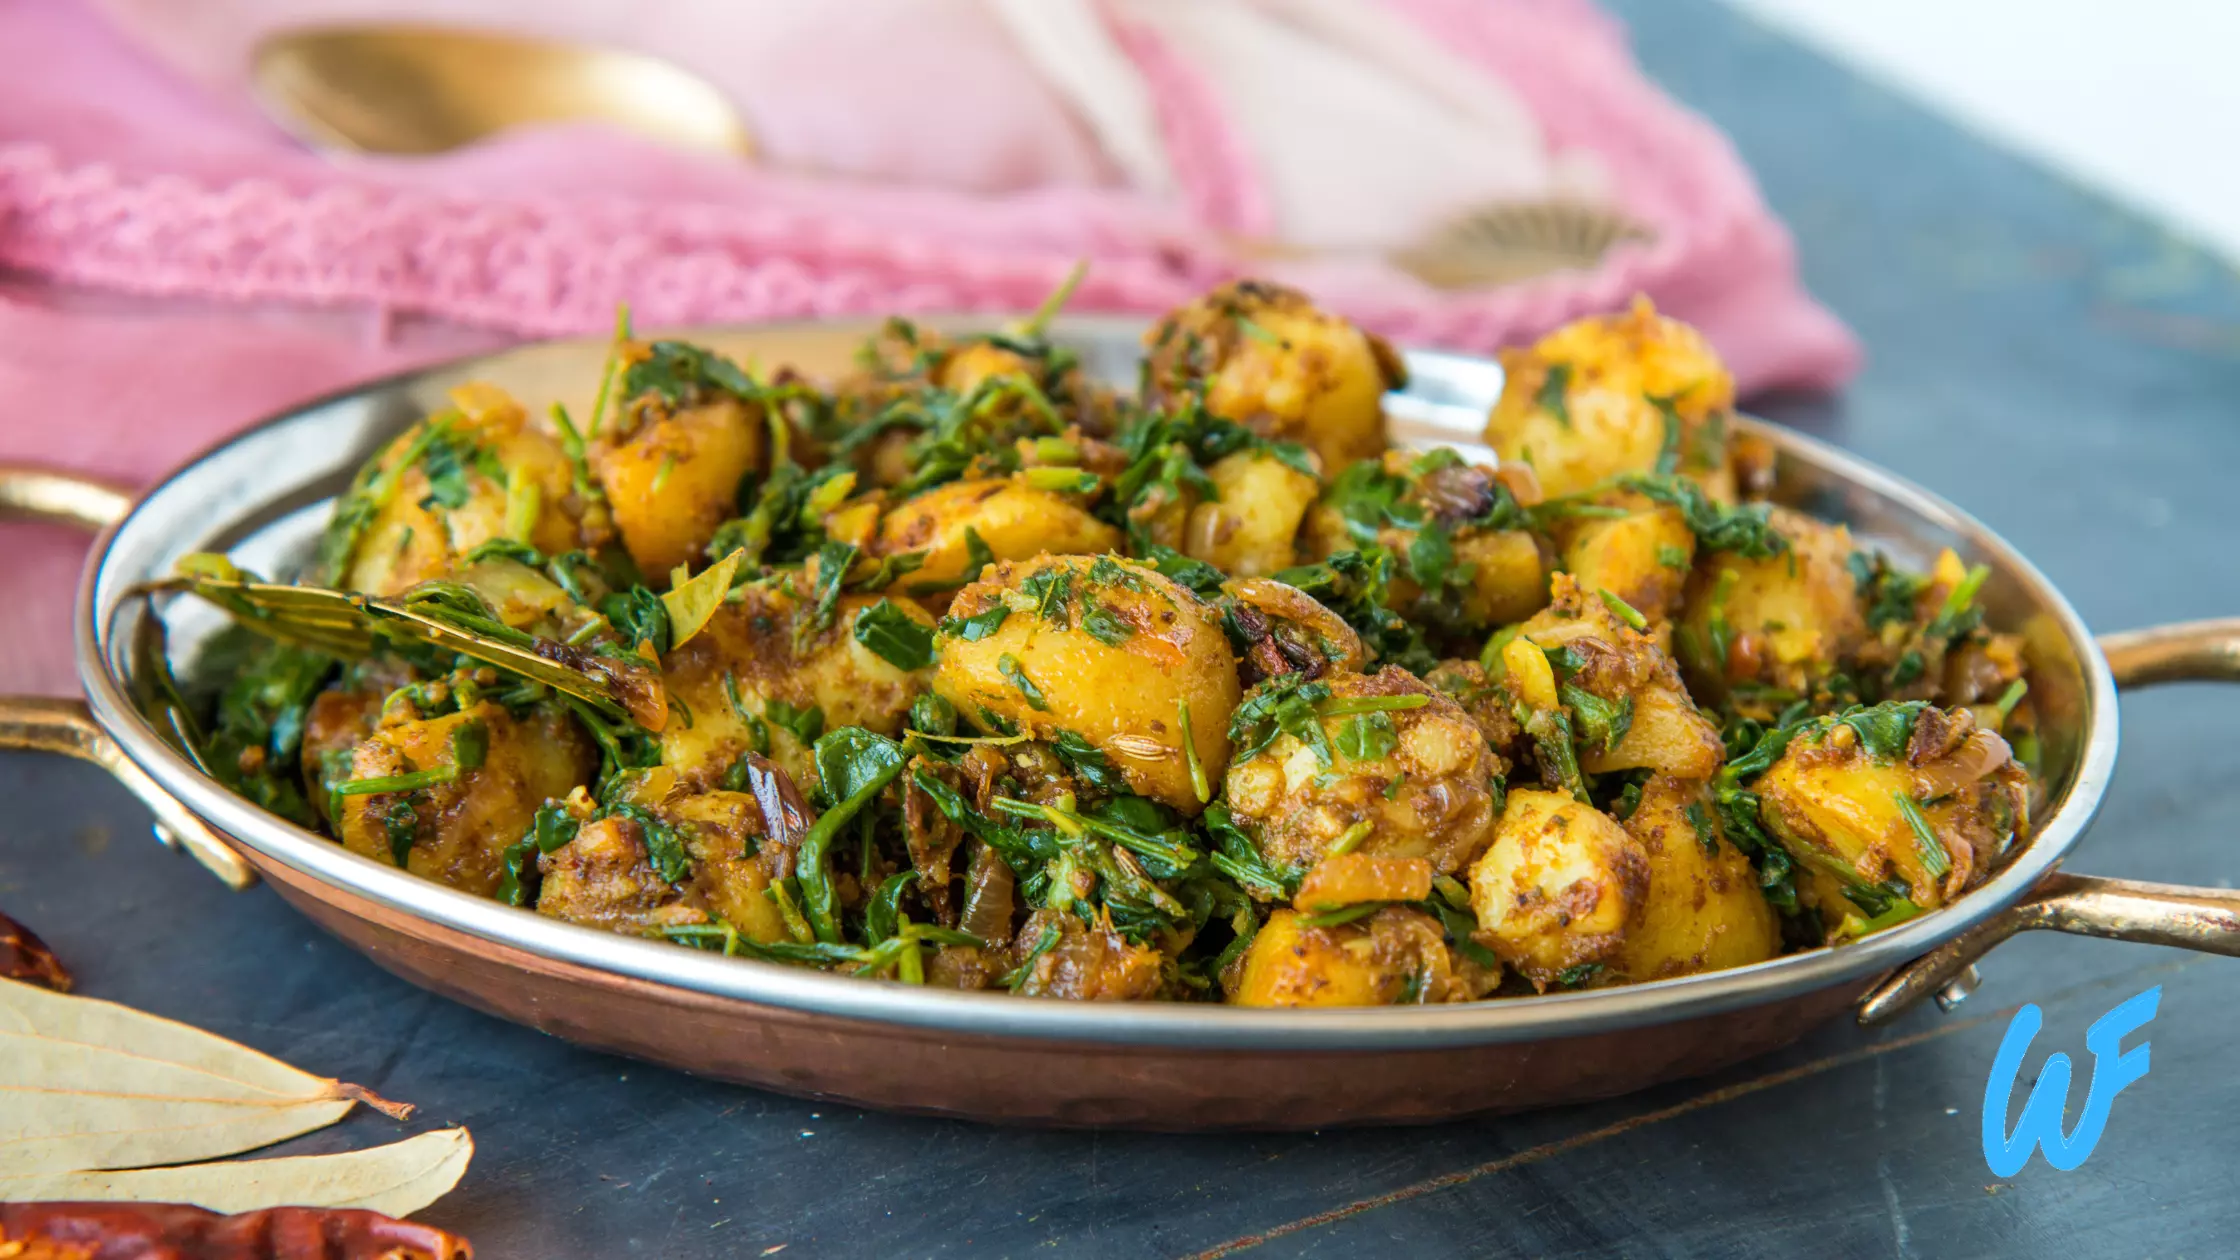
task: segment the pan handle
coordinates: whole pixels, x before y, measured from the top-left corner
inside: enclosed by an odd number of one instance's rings
[[[104,767],[156,815],[155,833],[168,847],[183,848],[233,889],[245,889],[257,883],[256,872],[223,840],[162,789],[95,723],[84,701],[73,698],[0,696],[0,748],[63,753]],[[29,519],[75,525],[94,533],[122,520],[134,498],[127,490],[104,482],[42,468],[0,464],[0,519]]]
[[[95,722],[84,702],[74,698],[0,697],[0,748],[63,753],[102,766],[156,815],[155,835],[170,847],[182,847],[221,880],[238,891],[257,883],[255,871],[226,843],[136,765]]]
[[[2129,881],[2056,871],[2042,880],[2017,903],[1897,971],[1861,1000],[1857,1017],[1862,1025],[1882,1024],[1931,994],[1949,1006],[1973,987],[1973,964],[1986,952],[2020,931],[2044,930],[2163,945],[2240,957],[2240,891]],[[2104,636],[2099,642],[2117,684],[2127,690],[2183,681],[2240,682],[2240,617],[2160,626]]]
[[[0,464],[0,518],[42,520],[74,525],[95,533],[123,519],[134,498],[128,491],[105,482],[36,467]]]

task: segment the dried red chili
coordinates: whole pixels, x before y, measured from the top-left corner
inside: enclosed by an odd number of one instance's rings
[[[226,1216],[191,1206],[117,1203],[0,1203],[0,1256],[10,1260],[471,1260],[473,1249],[466,1240],[434,1228],[355,1209],[278,1208]]]
[[[44,986],[58,992],[69,992],[74,985],[71,975],[42,940],[27,928],[4,914],[0,914],[0,977]]]

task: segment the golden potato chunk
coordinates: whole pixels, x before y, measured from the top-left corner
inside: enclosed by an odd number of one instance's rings
[[[1169,406],[1202,389],[1206,409],[1266,437],[1300,443],[1315,453],[1326,471],[1381,454],[1387,444],[1381,397],[1406,379],[1398,356],[1380,341],[1341,318],[1319,310],[1300,292],[1264,282],[1241,281],[1228,284],[1167,315],[1147,336],[1149,404]]]
[[[1608,591],[1654,622],[1665,620],[1678,611],[1698,546],[1680,511],[1669,507],[1647,506],[1622,517],[1567,521],[1558,529],[1559,563],[1586,591]],[[1614,496],[1637,501],[1638,496]]]
[[[673,568],[698,562],[721,524],[739,514],[738,494],[742,480],[763,467],[770,421],[763,410],[726,393],[706,392],[673,402],[654,391],[623,402],[590,444],[587,457],[606,493],[624,545],[649,585],[666,586]]]
[[[976,536],[988,561],[1024,561],[1042,553],[1092,555],[1118,550],[1121,532],[1090,514],[1078,497],[1029,485],[1024,474],[1000,480],[966,480],[945,484],[890,509],[880,522],[874,553],[880,557],[912,552],[925,552],[924,564],[898,584],[905,590],[921,590],[977,580],[981,574],[971,566]]]
[[[1191,510],[1184,534],[1183,551],[1236,577],[1251,578],[1271,574],[1296,563],[1296,538],[1302,521],[1321,490],[1317,479],[1262,451],[1239,451],[1217,461],[1205,471],[1218,490],[1218,498],[1199,504]]]
[[[1470,872],[1471,901],[1480,927],[1475,937],[1542,991],[1554,984],[1576,985],[1597,978],[1640,921],[1649,895],[1650,866],[1642,844],[1602,812],[1565,794],[1533,789],[1511,790],[1494,839]]]
[[[1365,902],[1390,901],[1421,901],[1431,895],[1435,872],[1430,862],[1421,858],[1383,856],[1354,852],[1326,856],[1304,877],[1293,903],[1308,914],[1322,913]]]
[[[717,610],[699,634],[664,658],[664,686],[682,708],[660,732],[663,761],[696,787],[712,787],[745,751],[761,754],[804,783],[811,774],[810,745],[821,731],[850,725],[891,737],[900,734],[911,703],[931,685],[931,667],[904,669],[866,644],[854,632],[859,618],[883,603],[889,611],[873,616],[898,616],[930,633],[934,620],[911,600],[863,593],[840,594],[826,624],[818,625],[814,600],[790,592],[787,584],[804,585],[803,575],[747,584]]]
[[[1713,551],[1699,556],[1686,590],[1684,611],[1675,631],[1675,644],[1691,685],[1710,703],[1752,687],[1805,696],[1865,641],[1866,628],[1854,576],[1847,565],[1854,548],[1847,528],[1777,507],[1768,521],[1790,543],[1788,551],[1759,560]]]
[[[1723,838],[1716,811],[1703,784],[1660,775],[1650,780],[1623,828],[1639,843],[1648,865],[1648,891],[1641,917],[1628,931],[1608,966],[1611,979],[1623,983],[1650,981],[1750,964],[1776,956],[1782,940],[1776,914],[1762,893],[1756,870],[1740,850]]]
[[[1388,905],[1367,916],[1340,923],[1312,927],[1310,917],[1291,910],[1276,909],[1254,937],[1228,996],[1232,1004],[1261,1007],[1379,1006],[1468,1000],[1490,990],[1498,979],[1452,957],[1437,919],[1416,909]]]
[[[1717,770],[1725,752],[1716,727],[1695,708],[1674,664],[1647,634],[1634,629],[1598,594],[1586,594],[1571,576],[1558,574],[1550,607],[1523,624],[1521,635],[1504,647],[1503,658],[1518,694],[1534,709],[1566,708],[1578,748],[1578,766],[1591,775],[1647,767],[1683,778],[1706,780]]]
[[[1941,710],[1919,702],[1895,702],[1818,719],[1793,736],[1779,759],[1754,782],[1766,828],[1803,864],[1833,876],[1873,905],[1884,899],[1873,890],[1901,895],[1920,909],[1935,909],[1983,880],[1993,859],[2027,829],[2026,779],[2001,736],[1978,727],[1968,709]]]
[[[348,781],[337,788],[343,801],[336,829],[344,846],[364,856],[401,865],[413,873],[478,895],[491,896],[504,876],[504,850],[524,835],[540,805],[588,782],[597,765],[595,749],[568,715],[546,708],[518,720],[499,705],[485,701],[455,713],[422,720],[394,720],[357,745],[351,755]],[[363,786],[424,772],[442,773],[445,767],[456,767],[449,780],[397,791],[361,793]]]
[[[484,543],[507,538],[526,543],[549,555],[596,544],[604,537],[604,515],[576,491],[574,469],[556,440],[530,425],[520,405],[493,386],[473,383],[452,391],[452,405],[398,436],[362,470],[350,496],[344,500],[321,552],[331,578],[341,588],[379,595],[392,595],[420,582],[449,575],[468,552]]]
[[[1718,499],[1734,498],[1734,481],[1728,466],[1726,423],[1734,404],[1732,377],[1700,333],[1683,323],[1658,316],[1647,298],[1638,298],[1628,313],[1581,319],[1556,330],[1525,351],[1503,353],[1506,385],[1490,416],[1483,438],[1504,459],[1530,463],[1549,497],[1577,494],[1623,472],[1674,471],[1697,480]]]
[[[1374,544],[1393,555],[1394,569],[1385,599],[1398,612],[1442,632],[1468,636],[1527,617],[1547,603],[1551,555],[1538,537],[1525,527],[1521,509],[1539,501],[1538,483],[1523,466],[1501,469],[1466,464],[1450,450],[1425,452],[1389,451],[1377,463],[1360,463],[1336,475],[1306,519],[1300,538],[1301,554],[1314,561]]]
[[[1190,591],[1142,564],[1113,557],[1041,556],[1024,563],[999,563],[957,595],[935,641],[938,661],[933,688],[970,721],[1050,741],[1069,731],[1099,749],[1135,792],[1193,816],[1200,812],[1229,760],[1230,746],[1223,733],[1239,698],[1238,669],[1215,609]]]
[[[670,790],[652,802],[645,799],[654,793],[632,793],[634,808],[582,823],[572,840],[538,859],[541,881],[536,907],[547,916],[625,934],[645,935],[722,920],[748,939],[765,943],[789,938],[781,912],[765,891],[773,881],[791,872],[793,849],[770,838],[757,799],[743,792],[720,791],[695,794],[673,791],[675,776],[653,771]],[[683,863],[682,877],[671,883],[660,868],[664,861]]]
[[[1507,765],[1489,749],[1480,730],[1451,698],[1395,666],[1373,675],[1333,674],[1311,682],[1295,675],[1264,683],[1248,696],[1235,733],[1242,747],[1256,749],[1230,767],[1224,790],[1232,818],[1278,868],[1310,871],[1333,854],[1426,859],[1439,874],[1458,872],[1479,854],[1492,837],[1497,797]]]

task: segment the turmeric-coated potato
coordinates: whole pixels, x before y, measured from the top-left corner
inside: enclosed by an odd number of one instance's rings
[[[1964,890],[2027,826],[2025,779],[2001,736],[1978,727],[1967,709],[1942,710],[1919,702],[1894,702],[1816,720],[1792,738],[1780,758],[1754,782],[1765,826],[1801,863],[1834,876],[1849,888],[1898,890],[1917,907],[1933,910]]]
[[[727,791],[690,794],[674,790],[675,777],[658,768],[649,774],[659,781],[655,791],[631,794],[636,810],[581,823],[572,840],[537,860],[542,877],[536,908],[547,916],[630,935],[723,921],[751,941],[772,942],[788,938],[778,906],[764,893],[773,880],[791,872],[792,850],[769,838],[760,806],[751,794]],[[684,876],[672,883],[658,867],[651,842],[658,841],[686,861]]]
[[[530,426],[520,405],[493,386],[472,382],[451,392],[451,406],[401,434],[362,470],[331,531],[324,558],[334,563],[330,578],[341,588],[378,595],[393,595],[419,582],[450,575],[468,553],[483,543],[504,539],[526,543],[549,555],[599,543],[606,518],[577,492],[569,460],[555,439]]]
[[[1549,608],[1525,623],[1520,638],[1507,645],[1503,659],[1518,664],[1519,692],[1533,708],[1549,708],[1549,688],[1569,712],[1581,769],[1593,774],[1648,767],[1683,778],[1706,780],[1717,770],[1725,751],[1717,730],[1690,699],[1675,665],[1646,633],[1633,629],[1599,594],[1588,594],[1568,575],[1559,574],[1554,581],[1555,597]],[[1562,657],[1565,677],[1558,679],[1552,665],[1541,671],[1528,646]]]
[[[900,735],[910,704],[931,684],[930,664],[907,668],[883,656],[855,632],[859,618],[900,618],[929,633],[933,618],[908,599],[861,593],[840,594],[827,621],[820,624],[810,592],[789,593],[786,583],[802,583],[803,575],[746,584],[717,609],[701,633],[668,654],[663,663],[666,694],[680,706],[660,733],[663,761],[696,787],[712,787],[745,751],[764,755],[805,784],[811,775],[810,745],[821,731],[855,725],[889,737]]]
[[[1521,509],[1540,501],[1538,483],[1523,466],[1500,469],[1468,464],[1449,449],[1423,453],[1393,450],[1374,463],[1360,463],[1332,478],[1321,499],[1309,512],[1299,537],[1301,556],[1313,561],[1374,544],[1394,557],[1393,574],[1385,598],[1392,608],[1441,632],[1469,636],[1527,617],[1547,603],[1551,555],[1538,536],[1526,528]]]
[[[570,717],[549,707],[517,719],[496,703],[485,701],[458,712],[422,720],[401,720],[382,727],[352,751],[337,829],[344,846],[355,852],[478,895],[492,895],[504,874],[504,849],[522,837],[540,805],[588,782],[597,765],[595,751]],[[448,780],[405,790],[356,794],[352,786],[455,767]]]
[[[1368,916],[1337,924],[1310,927],[1308,917],[1292,910],[1276,909],[1252,940],[1229,995],[1236,1005],[1267,1007],[1379,1006],[1468,1000],[1489,991],[1499,978],[1452,956],[1437,920],[1417,909],[1386,905]]]
[[[1485,429],[1485,440],[1503,459],[1530,463],[1549,497],[1582,493],[1615,474],[1673,470],[1699,481],[1716,499],[1734,498],[1725,431],[1735,398],[1732,377],[1709,344],[1692,327],[1658,315],[1645,297],[1624,314],[1584,318],[1556,330],[1525,351],[1503,353],[1506,382]]]
[[[1470,872],[1469,887],[1479,927],[1476,937],[1541,991],[1557,983],[1575,985],[1597,977],[1641,919],[1649,894],[1650,866],[1642,844],[1602,812],[1565,794],[1535,789],[1512,789],[1492,843]]]
[[[1549,566],[1539,540],[1526,530],[1465,530],[1453,537],[1452,546],[1462,588],[1452,624],[1477,632],[1526,618],[1547,603]],[[1407,603],[1405,592],[1414,587],[1414,582],[1394,582],[1395,598]],[[1428,617],[1428,609],[1417,613]]]
[[[1193,558],[1203,560],[1235,577],[1246,578],[1271,574],[1296,563],[1296,538],[1305,515],[1321,490],[1317,480],[1273,455],[1251,450],[1236,452],[1215,462],[1206,470],[1219,495],[1192,508],[1185,530],[1183,550]]]
[[[1723,838],[1717,813],[1703,784],[1660,775],[1650,780],[1623,828],[1640,844],[1648,865],[1648,892],[1640,920],[1630,928],[1608,967],[1613,981],[1643,982],[1745,965],[1777,955],[1782,940],[1775,912],[1762,893],[1757,872],[1740,850]]]
[[[1045,556],[1028,561],[998,563],[956,596],[935,640],[938,662],[933,688],[970,722],[1053,741],[1068,731],[1096,747],[1135,791],[1191,816],[1200,813],[1228,763],[1231,748],[1224,733],[1240,696],[1236,662],[1214,607],[1144,564],[1112,557]]]
[[[1477,661],[1453,659],[1442,661],[1423,677],[1427,684],[1448,695],[1479,728],[1489,747],[1496,755],[1513,762],[1518,754],[1521,734],[1511,693]]]
[[[1637,508],[1624,517],[1585,518],[1567,522],[1559,530],[1560,567],[1588,591],[1608,591],[1654,623],[1670,618],[1679,608],[1696,552],[1696,540],[1679,511],[1671,507],[1627,505]]]
[[[1686,590],[1684,611],[1675,632],[1676,647],[1690,683],[1708,703],[1718,701],[1740,684],[1759,685],[1792,694],[1806,694],[1861,646],[1867,632],[1855,578],[1847,563],[1854,549],[1848,530],[1788,509],[1775,508],[1768,523],[1789,542],[1787,551],[1759,560],[1716,551],[1700,554]]]
[[[1094,555],[1118,550],[1121,532],[1090,514],[1077,496],[1031,486],[1022,474],[1005,479],[957,481],[945,484],[890,509],[880,523],[874,554],[881,556],[924,551],[924,564],[897,584],[904,591],[927,591],[979,579],[981,573],[969,564],[976,536],[992,561],[1022,561],[1043,553]]]
[[[590,444],[587,459],[605,489],[626,550],[650,584],[663,587],[676,565],[697,563],[721,524],[739,514],[738,495],[741,482],[764,463],[769,421],[760,406],[751,406],[729,393],[709,392],[673,402],[652,391],[622,402]]]
[[[1323,913],[1366,902],[1421,901],[1431,896],[1435,875],[1433,865],[1424,858],[1385,856],[1356,852],[1324,856],[1302,881],[1293,903],[1308,914]]]
[[[1225,790],[1232,818],[1275,866],[1307,871],[1337,852],[1428,860],[1438,874],[1459,872],[1482,851],[1494,832],[1495,803],[1507,765],[1489,749],[1479,728],[1451,698],[1395,666],[1373,675],[1331,674],[1313,682],[1293,674],[1261,684],[1246,699],[1245,718],[1266,714],[1235,731],[1245,748],[1265,738],[1265,745],[1229,767]]]
[[[1344,319],[1319,310],[1300,292],[1264,282],[1240,281],[1222,287],[1166,316],[1147,336],[1149,402],[1168,406],[1200,388],[1212,414],[1246,425],[1262,436],[1304,444],[1333,473],[1354,460],[1377,457],[1386,448],[1382,395],[1406,379],[1398,356],[1387,346]]]

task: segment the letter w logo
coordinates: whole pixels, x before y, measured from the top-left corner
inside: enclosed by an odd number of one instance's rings
[[[2161,989],[2157,985],[2121,1003],[2088,1027],[2085,1042],[2095,1061],[2088,1094],[2074,1131],[2062,1133],[2072,1067],[2066,1053],[2050,1053],[2010,1138],[2005,1132],[2008,1104],[2026,1053],[2044,1021],[2039,1007],[2027,1003],[2015,1014],[1997,1052],[1987,1085],[1982,1114],[1982,1148],[1991,1171],[1998,1177],[2012,1177],[2026,1165],[2033,1147],[2041,1148],[2047,1163],[2057,1170],[2073,1171],[2087,1159],[2102,1136],[2116,1094],[2150,1071],[2150,1044],[2145,1042],[2126,1052],[2120,1049],[2123,1038],[2155,1018]]]

